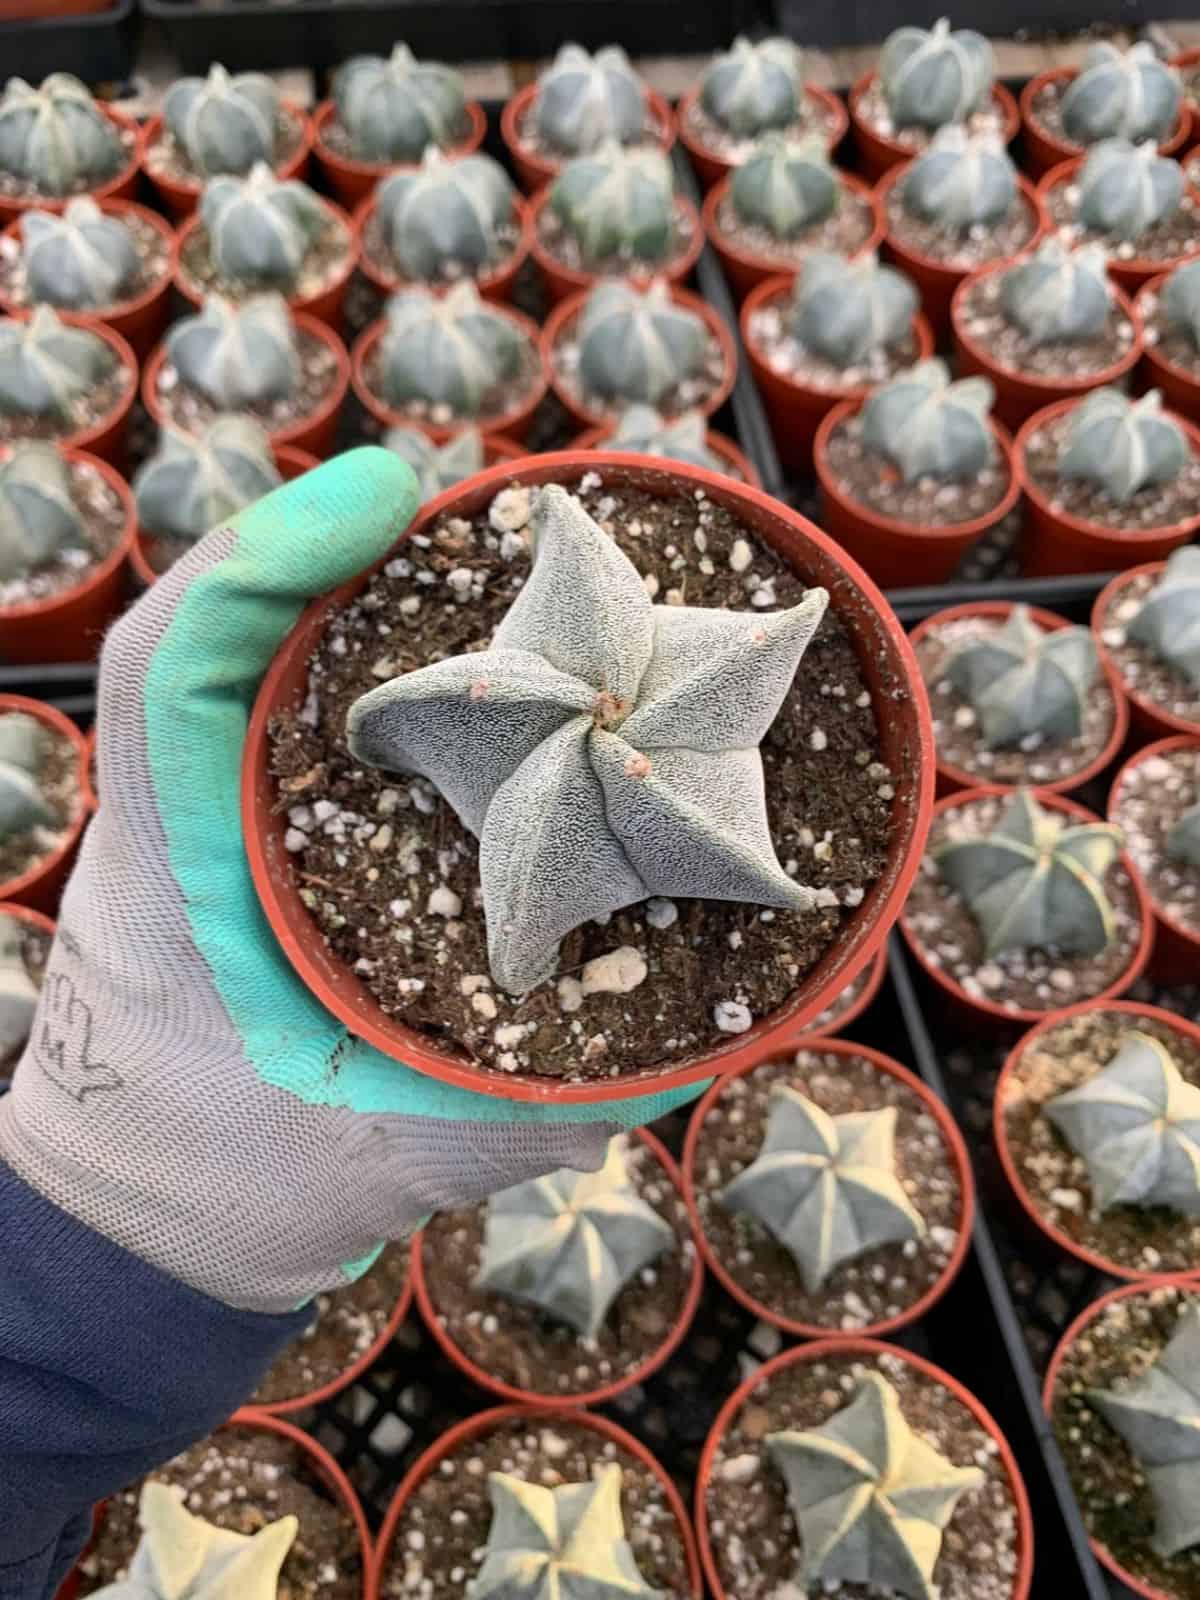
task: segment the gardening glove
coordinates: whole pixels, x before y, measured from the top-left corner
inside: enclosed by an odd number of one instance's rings
[[[433,1210],[471,1205],[495,1191],[560,1167],[595,1169],[612,1134],[663,1114],[692,1091],[589,1106],[523,1105],[449,1086],[407,1068],[351,1037],[294,976],[260,908],[243,850],[239,775],[249,711],[262,675],[305,604],[377,561],[398,540],[418,505],[416,477],[396,455],[376,447],[343,455],[247,508],[178,561],[112,629],[102,652],[98,699],[100,807],[67,890],[30,1043],[0,1108],[0,1154],[23,1180],[77,1219],[190,1286],[237,1308],[281,1312],[361,1274],[386,1241],[403,1239]]]

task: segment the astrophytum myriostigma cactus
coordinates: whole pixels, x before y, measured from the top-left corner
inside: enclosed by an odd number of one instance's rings
[[[667,1600],[644,1581],[625,1535],[621,1499],[623,1469],[611,1461],[595,1468],[591,1481],[545,1487],[506,1473],[494,1472],[489,1477],[492,1519],[479,1573],[466,1584],[464,1600]]]
[[[156,452],[140,466],[131,483],[141,526],[147,533],[158,537],[194,541],[237,512],[261,498],[281,483],[266,433],[249,417],[223,416],[214,420],[200,435],[192,436],[164,427]]]
[[[909,1600],[937,1600],[938,1590],[932,1579],[945,1531],[962,1496],[983,1486],[985,1475],[978,1467],[956,1467],[907,1422],[898,1393],[881,1374],[869,1370],[861,1376],[854,1397],[825,1424],[807,1431],[791,1430],[766,1435],[769,1457],[784,1479],[803,1550],[802,1583],[807,1594],[840,1591],[842,1583],[862,1584],[872,1593],[903,1595]]]
[[[951,235],[963,235],[976,226],[988,226],[1007,217],[1018,197],[1017,172],[1002,142],[992,134],[969,135],[962,127],[952,125],[939,130],[926,150],[913,161],[900,183],[900,199],[905,210],[913,217],[930,224]]]
[[[586,390],[614,403],[642,402],[656,405],[703,367],[708,333],[702,318],[687,308],[674,303],[667,282],[658,279],[643,290],[623,281],[602,282],[589,294],[579,322],[580,374]]]
[[[577,45],[565,44],[538,81],[532,115],[538,134],[551,148],[566,156],[589,152],[610,139],[623,144],[639,142],[645,132],[647,113],[646,91],[623,49],[608,46],[592,55]]]
[[[129,158],[116,129],[81,82],[67,73],[53,73],[36,89],[19,77],[9,79],[0,100],[0,170],[48,197],[62,197],[77,189],[95,186],[119,172]]]
[[[1167,835],[1166,852],[1168,859],[1191,867],[1200,868],[1200,801],[1184,811]]]
[[[482,470],[485,463],[485,453],[482,435],[476,428],[465,428],[458,432],[443,446],[439,446],[426,434],[417,428],[398,427],[390,429],[384,436],[381,443],[411,465],[417,477],[423,503]]]
[[[244,179],[231,174],[214,178],[205,186],[198,210],[208,236],[212,265],[223,278],[263,287],[293,288],[311,247],[331,222],[332,212],[308,186],[296,180],[279,180],[268,165],[258,162]]]
[[[405,289],[391,298],[386,309],[386,328],[380,342],[378,382],[382,398],[395,407],[418,399],[430,405],[446,405],[457,417],[478,417],[488,395],[519,372],[526,342],[519,326],[481,299],[473,283],[461,282],[442,297],[424,288]]]
[[[1182,333],[1194,347],[1200,349],[1200,259],[1183,263],[1172,272],[1163,288],[1160,303],[1165,322],[1172,331]]]
[[[513,223],[516,215],[516,193],[503,168],[485,154],[450,161],[434,148],[426,151],[420,169],[395,173],[381,184],[376,195],[376,212],[388,248],[402,276],[415,280],[435,280],[452,268],[471,274],[480,273],[497,261],[502,254],[500,228]]]
[[[661,261],[670,254],[675,237],[675,191],[670,160],[659,149],[628,149],[610,141],[593,152],[579,156],[568,162],[552,186],[549,204],[569,235],[576,241],[585,267],[616,257],[639,261]]]
[[[1128,626],[1127,637],[1147,649],[1196,687],[1200,689],[1200,547],[1186,546],[1174,552],[1167,561],[1165,570]]]
[[[1029,790],[1017,790],[991,833],[948,841],[932,852],[939,875],[960,895],[984,936],[987,958],[1012,950],[1053,948],[1067,955],[1096,955],[1108,947],[1114,935],[1115,917],[1102,882],[1122,845],[1120,830],[1108,823],[1076,823],[1041,807]]]
[[[895,1169],[894,1142],[897,1112],[893,1106],[834,1117],[792,1087],[778,1084],[772,1088],[765,1138],[754,1161],[721,1192],[720,1201],[727,1210],[751,1215],[793,1256],[807,1291],[814,1295],[840,1265],[885,1245],[923,1238],[925,1222],[907,1197]]]
[[[362,56],[349,59],[335,74],[332,90],[339,122],[348,137],[353,158],[363,161],[416,163],[429,147],[445,150],[463,138],[466,119],[466,91],[461,74],[442,64],[418,61],[404,43],[396,43],[389,57]]]
[[[66,325],[50,307],[38,306],[27,321],[0,320],[0,415],[69,418],[74,406],[97,385],[112,375],[117,359],[114,349],[100,335],[87,328]]]
[[[789,38],[769,37],[756,43],[739,36],[729,51],[716,57],[702,80],[699,97],[705,113],[731,136],[740,139],[754,138],[770,130],[787,126],[800,118],[804,104],[804,59],[801,50]]]
[[[843,369],[859,365],[878,352],[896,346],[910,334],[919,303],[918,293],[906,275],[880,264],[873,253],[850,260],[834,253],[816,252],[806,257],[799,270],[787,319],[791,333],[806,350]]]
[[[1055,744],[1080,736],[1088,694],[1099,673],[1099,656],[1090,629],[1081,626],[1051,630],[1040,628],[1024,604],[1017,604],[1003,624],[952,654],[943,673],[974,709],[985,744],[993,750],[1018,744],[1030,748],[1026,741]]]
[[[13,916],[0,914],[0,1065],[4,1065],[27,1040],[37,1004],[38,990],[29,973],[25,957],[25,936],[20,922]]]
[[[681,461],[713,471],[729,473],[728,465],[707,445],[707,419],[697,410],[685,412],[672,419],[666,419],[651,406],[636,403],[623,412],[611,434],[596,445],[598,449],[626,452]]]
[[[91,198],[80,197],[69,202],[61,215],[31,209],[21,218],[22,258],[30,301],[76,310],[111,306],[127,296],[138,279],[141,263],[138,243],[128,226],[118,216],[105,214]]]
[[[995,393],[989,379],[969,378],[952,382],[945,363],[936,358],[916,364],[873,391],[861,409],[863,446],[883,456],[896,467],[907,484],[929,476],[943,482],[964,482],[973,479],[992,461],[995,447],[989,416]]]
[[[221,65],[213,63],[206,78],[186,77],[177,80],[166,94],[163,105],[163,121],[195,171],[204,176],[247,173],[258,161],[274,166],[278,156],[280,97],[275,83],[266,75],[253,72],[230,76]]]
[[[1135,401],[1116,388],[1104,388],[1087,395],[1070,416],[1065,443],[1056,465],[1057,476],[1065,480],[1082,480],[1100,487],[1116,505],[1125,505],[1143,489],[1175,480],[1192,455],[1187,438],[1178,424],[1162,411],[1161,394],[1155,389]]]
[[[214,294],[206,298],[201,312],[176,322],[167,334],[166,355],[182,381],[223,411],[233,412],[294,394],[300,382],[301,366],[296,336],[284,299],[278,295],[261,295],[237,306]]]
[[[584,922],[653,896],[718,899],[807,911],[816,896],[782,871],[769,834],[759,743],[775,717],[829,600],[818,588],[788,611],[768,614],[653,605],[635,567],[565,488],[549,484],[532,507],[533,571],[484,652],[455,657],[389,681],[353,704],[347,728],[354,758],[387,770],[418,772],[434,783],[480,843],[480,871],[493,977],[505,989],[522,994],[553,973],[561,939]]]
[[[49,747],[49,737],[43,724],[34,717],[22,712],[0,713],[0,840],[40,825],[50,825],[55,819],[42,793],[40,777]]]
[[[896,30],[885,42],[880,59],[880,82],[895,126],[933,128],[963,122],[985,104],[993,86],[995,66],[991,46],[983,36],[971,30],[951,30],[948,20],[940,19],[930,31],[911,25]]]
[[[142,1485],[138,1516],[142,1535],[125,1578],[93,1591],[94,1600],[277,1600],[281,1570],[299,1530],[298,1518],[290,1515],[266,1524],[251,1536],[223,1530],[188,1512],[183,1490],[150,1479]]]
[[[624,1139],[611,1141],[604,1166],[594,1174],[564,1169],[500,1192],[488,1200],[481,1263],[474,1287],[534,1306],[571,1327],[584,1338],[595,1338],[617,1296],[638,1272],[677,1243],[673,1228],[641,1198],[629,1178]]]
[[[1113,304],[1112,288],[1107,270],[1107,252],[1099,243],[1083,244],[1073,248],[1058,235],[1051,235],[1030,255],[1001,274],[1000,298],[1006,317],[1036,346],[1060,342],[1076,343],[1101,337],[1105,331]]]
[[[775,240],[791,239],[833,215],[841,198],[840,180],[823,140],[814,135],[791,141],[779,134],[768,134],[732,176],[729,201],[737,218],[744,224],[764,228]]]
[[[1140,42],[1125,50],[1104,40],[1090,48],[1076,77],[1071,81],[1061,100],[1062,125],[1070,141],[1087,146],[1108,138],[1161,142],[1175,130],[1183,94],[1179,73],[1162,61],[1149,43]]]
[[[0,583],[29,576],[68,549],[87,549],[83,518],[73,496],[69,471],[60,453],[51,445],[36,442],[19,445],[0,466]]]
[[[1078,219],[1085,228],[1124,241],[1136,241],[1148,230],[1176,214],[1187,187],[1180,163],[1159,155],[1152,141],[1138,146],[1122,139],[1110,139],[1097,144],[1087,156],[1077,179],[1079,188]]]

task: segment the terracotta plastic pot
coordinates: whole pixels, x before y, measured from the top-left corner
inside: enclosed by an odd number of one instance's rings
[[[992,413],[1009,428],[1016,429],[1036,412],[1051,404],[1078,399],[1090,391],[1107,385],[1118,384],[1136,365],[1143,353],[1144,331],[1140,312],[1121,289],[1113,284],[1114,314],[1129,321],[1135,333],[1125,354],[1109,366],[1084,377],[1040,376],[997,364],[986,343],[969,333],[965,311],[968,297],[979,280],[1011,270],[1012,262],[995,263],[963,280],[954,293],[951,308],[951,323],[959,370],[962,375],[981,374],[990,379],[997,393]]]
[[[1102,751],[1089,763],[1070,776],[1038,785],[1043,791],[1071,794],[1102,773],[1116,760],[1128,734],[1129,708],[1121,680],[1110,662],[1102,659],[1100,664],[1112,695],[1114,714],[1112,731]],[[943,625],[972,617],[1004,621],[1011,615],[1015,603],[1006,601],[967,602],[944,609],[925,619],[909,632],[915,649],[919,641]],[[939,753],[937,760],[937,794],[939,798],[962,790],[975,788],[981,781],[980,775],[943,759]],[[1073,625],[1067,619],[1041,607],[1029,606],[1031,618],[1046,632],[1057,632]],[[1019,784],[996,784],[999,789],[1017,788]]]
[[[163,117],[156,114],[146,122],[143,133],[142,162],[146,176],[161,200],[167,214],[181,220],[194,213],[207,178],[174,178],[153,169],[148,162],[149,155],[163,131]],[[303,177],[307,169],[313,138],[312,120],[302,107],[292,101],[284,100],[280,104],[301,123],[302,131],[299,145],[292,156],[275,167],[277,177],[284,180]]]
[[[568,1417],[571,1427],[583,1428],[610,1441],[654,1475],[674,1515],[678,1532],[687,1557],[687,1600],[702,1600],[702,1577],[691,1522],[674,1482],[664,1468],[640,1441],[605,1416],[581,1410],[565,1414],[542,1405],[505,1405],[474,1415],[452,1427],[420,1456],[401,1482],[391,1502],[378,1536],[371,1592],[373,1600],[380,1596],[400,1521],[413,1495],[445,1459],[469,1442],[484,1437],[498,1427],[513,1422],[528,1423],[532,1431],[538,1423],[561,1426]]]
[[[711,429],[706,432],[706,447],[730,467],[735,478],[754,487],[761,487],[760,475],[752,462],[737,446],[733,441],[721,433]],[[604,426],[587,430],[574,439],[568,447],[571,451],[607,449],[616,425],[611,422]]]
[[[322,459],[333,452],[342,404],[349,386],[351,371],[349,356],[340,338],[328,325],[307,315],[299,315],[293,318],[296,329],[307,333],[324,344],[333,352],[338,370],[337,378],[328,396],[316,410],[288,425],[267,430],[273,450],[286,446]],[[166,358],[166,342],[160,342],[145,363],[142,378],[142,402],[155,424],[161,428],[169,422],[158,394],[158,379]]]
[[[1144,370],[1150,386],[1160,390],[1168,407],[1185,417],[1200,421],[1200,378],[1165,356],[1157,342],[1146,342],[1143,349]],[[1165,273],[1143,285],[1138,295],[1136,304],[1145,324],[1149,325],[1149,303],[1160,298],[1169,274]]]
[[[784,251],[768,255],[746,248],[720,226],[720,211],[729,195],[732,179],[730,175],[710,189],[703,203],[704,232],[718,257],[735,297],[740,301],[759,285],[783,275],[794,278],[799,264]],[[884,238],[885,221],[877,196],[862,180],[849,173],[839,171],[838,176],[844,192],[868,204],[873,214],[871,233],[853,254],[854,258],[878,250]]]
[[[739,164],[731,161],[703,142],[699,135],[689,130],[687,118],[700,95],[700,85],[695,85],[679,100],[676,111],[676,127],[679,141],[685,149],[703,188],[707,189],[719,182]],[[807,100],[829,124],[827,147],[831,154],[839,145],[849,129],[849,119],[844,104],[838,95],[814,84],[806,84],[803,91]]]
[[[136,119],[107,104],[100,103],[99,109],[121,132],[132,136],[133,141],[127,162],[118,172],[93,188],[83,191],[89,197],[98,201],[109,199],[132,199],[135,194],[144,150],[144,135]],[[72,195],[60,198],[35,196],[27,198],[0,195],[0,226],[5,226],[23,212],[31,209],[61,213],[70,199],[79,197]],[[12,64],[19,67],[19,61]]]
[[[822,419],[841,402],[862,403],[871,391],[871,384],[848,385],[840,389],[810,386],[775,369],[753,335],[753,317],[765,307],[790,298],[794,276],[781,275],[763,281],[749,293],[742,306],[740,316],[742,342],[768,416],[779,458],[784,466],[807,475],[812,472],[814,439]],[[917,347],[915,361],[925,360],[934,353],[934,336],[923,314],[917,313],[912,324]]]
[[[970,1414],[995,1443],[997,1455],[1006,1472],[1017,1515],[1017,1541],[1018,1563],[1008,1600],[1028,1600],[1032,1583],[1034,1555],[1034,1526],[1026,1488],[1017,1462],[1002,1430],[983,1405],[950,1374],[903,1347],[858,1337],[851,1339],[825,1339],[792,1348],[771,1359],[747,1378],[724,1404],[707,1436],[698,1468],[695,1495],[695,1517],[701,1561],[713,1600],[740,1600],[722,1584],[713,1546],[715,1536],[709,1522],[708,1495],[717,1449],[738,1413],[772,1377],[794,1366],[809,1363],[891,1358],[940,1383]]]
[[[1198,232],[1194,248],[1175,258],[1143,258],[1135,256],[1127,259],[1110,252],[1107,264],[1110,277],[1128,294],[1136,296],[1146,284],[1172,271],[1175,267],[1200,255],[1200,191],[1189,185],[1189,192],[1195,205]],[[1051,216],[1050,201],[1053,192],[1073,182],[1083,167],[1083,157],[1056,165],[1040,179],[1037,191],[1047,215]]]
[[[474,280],[480,296],[494,302],[506,303],[511,301],[514,283],[521,268],[529,256],[533,234],[528,205],[518,201],[520,232],[517,246],[512,254],[496,266],[478,275]],[[367,252],[365,239],[367,226],[376,210],[376,196],[373,189],[363,199],[355,210],[353,220],[360,244],[358,267],[363,276],[385,296],[411,285]],[[436,293],[447,293],[451,284],[424,284]]]
[[[1146,881],[1156,925],[1155,942],[1150,968],[1152,977],[1164,985],[1195,983],[1200,981],[1200,933],[1175,917],[1155,899],[1151,885]],[[1200,755],[1200,726],[1190,735],[1178,735],[1158,740],[1142,748],[1124,763],[1113,780],[1108,799],[1107,814],[1109,822],[1117,822],[1121,787],[1131,770],[1145,760],[1189,749]]]
[[[549,315],[540,334],[543,361],[551,388],[563,407],[582,430],[613,424],[617,409],[594,410],[587,406],[579,395],[558,378],[554,354],[558,340],[574,322],[582,310],[588,296],[585,291],[560,302]],[[732,392],[737,370],[737,348],[732,333],[719,313],[704,300],[692,292],[673,286],[671,293],[674,302],[700,316],[719,343],[723,353],[725,374],[722,383],[699,409],[709,416],[718,410]]]
[[[868,182],[875,183],[894,167],[907,163],[919,152],[909,143],[898,137],[883,135],[859,112],[860,102],[877,77],[876,71],[869,71],[853,86],[849,98],[849,117],[859,164]],[[995,83],[992,92],[993,105],[1003,121],[1002,136],[1005,144],[1010,144],[1020,130],[1020,117],[1016,101],[1010,91],[1001,84]]]
[[[96,767],[98,726],[94,723],[85,738],[85,760],[84,767],[85,789],[85,800],[90,811],[94,812],[99,809],[98,777]]]
[[[701,490],[792,563],[808,583],[822,584],[853,642],[861,669],[880,713],[881,758],[897,776],[894,829],[883,874],[853,915],[843,936],[781,1009],[742,1036],[668,1068],[647,1068],[607,1082],[576,1084],[525,1073],[481,1072],[468,1058],[388,1017],[351,967],[331,964],[323,936],[304,906],[291,875],[269,762],[268,724],[277,713],[303,699],[308,660],[331,614],[349,602],[373,575],[368,571],[308,608],[278,653],[261,687],[247,736],[243,773],[243,814],[248,856],[260,900],[285,954],[307,986],[353,1033],[426,1075],[507,1100],[582,1105],[668,1090],[766,1059],[830,1003],[877,954],[906,897],[920,862],[933,793],[934,766],[927,700],[907,637],[874,584],[829,537],[777,500],[725,477],[682,464],[623,454],[591,451],[550,454],[492,468],[422,506],[406,535],[415,537],[449,513],[472,518],[508,483],[535,486],[553,482],[570,486],[596,470],[608,481],[667,496]]]
[[[84,737],[74,722],[46,702],[17,695],[0,694],[0,715],[16,712],[28,715],[39,721],[53,734],[69,741],[78,756],[80,796],[78,813],[66,830],[58,846],[20,875],[0,882],[0,901],[9,902],[51,915],[56,911],[60,894],[71,867],[78,844],[89,815],[87,800],[90,788],[86,778],[87,752]]]
[[[130,413],[137,393],[138,359],[125,339],[106,323],[73,312],[58,311],[60,321],[73,326],[87,328],[110,347],[123,370],[133,376],[123,393],[105,413],[92,424],[56,438],[54,442],[65,451],[85,452],[100,458],[120,471],[124,468],[126,457],[126,437]],[[28,307],[10,313],[14,320],[27,321],[32,314]]]
[[[837,1037],[805,1035],[780,1042],[788,1058],[807,1048],[848,1060],[864,1059],[884,1075],[900,1080],[919,1100],[924,1110],[938,1125],[959,1184],[961,1203],[955,1248],[938,1279],[917,1301],[896,1316],[887,1317],[854,1331],[854,1340],[882,1337],[917,1322],[945,1295],[960,1271],[969,1248],[976,1204],[973,1174],[965,1142],[949,1110],[912,1072],[879,1051]],[[747,1065],[718,1079],[698,1103],[690,1119],[683,1154],[683,1184],[693,1229],[708,1270],[732,1298],[756,1316],[795,1338],[842,1341],[846,1336],[833,1327],[799,1321],[780,1313],[745,1289],[728,1270],[706,1235],[698,1201],[695,1174],[696,1155],[703,1124],[712,1108],[722,1103],[732,1080],[745,1077],[763,1063]]]
[[[943,527],[923,527],[876,512],[845,494],[828,459],[829,441],[835,429],[860,409],[859,401],[851,400],[836,404],[822,419],[814,440],[814,463],[820,491],[823,523],[883,588],[900,587],[947,582],[964,553],[981,535],[1004,519],[1015,507],[1021,494],[1009,436],[998,423],[992,422],[998,456],[1010,471],[1010,487],[998,505],[982,516]]]
[[[418,1309],[427,1330],[452,1364],[477,1386],[504,1399],[553,1411],[572,1410],[602,1405],[648,1379],[666,1363],[679,1346],[692,1323],[701,1298],[704,1272],[699,1250],[695,1253],[684,1303],[675,1322],[662,1344],[639,1366],[622,1377],[588,1391],[560,1396],[525,1390],[497,1378],[475,1362],[452,1338],[441,1320],[424,1272],[423,1253],[424,1231],[413,1238],[410,1276]],[[657,1138],[643,1127],[633,1133],[650,1149],[677,1191],[684,1193],[681,1173],[673,1158]]]
[[[1190,541],[1200,527],[1200,506],[1185,521],[1168,526],[1130,531],[1113,529],[1056,507],[1026,468],[1026,451],[1033,434],[1080,403],[1077,398],[1049,405],[1029,418],[1021,427],[1014,444],[1014,468],[1027,504],[1022,555],[1022,573],[1031,577],[1114,571],[1134,563],[1164,557],[1177,547]],[[1186,432],[1194,455],[1200,456],[1200,427],[1173,413],[1173,419]]]
[[[559,173],[568,158],[556,158],[535,152],[521,137],[521,126],[537,92],[538,85],[533,83],[518,91],[504,105],[500,120],[500,132],[509,153],[520,187],[530,196]],[[658,132],[658,143],[664,152],[670,151],[676,139],[675,117],[667,101],[651,88],[646,90],[648,110]]]
[[[986,997],[971,996],[944,968],[932,964],[920,939],[912,932],[906,907],[898,921],[913,958],[933,985],[949,998],[961,1017],[977,1029],[985,1025],[990,1032],[1028,1027],[1062,1014],[1062,1008],[1052,1012],[1007,1007]],[[1088,999],[1095,1001],[1109,1000],[1124,994],[1144,972],[1152,952],[1155,928],[1151,903],[1143,881],[1127,852],[1122,851],[1119,860],[1133,887],[1142,932],[1128,967],[1105,989]],[[1032,793],[1042,808],[1065,815],[1077,823],[1095,823],[1100,820],[1095,814],[1067,796],[1037,787]],[[943,812],[989,798],[1010,796],[1012,792],[995,785],[979,785],[938,799],[933,808],[934,823]]]
[[[372,192],[380,180],[399,170],[404,170],[405,163],[359,160],[337,154],[327,141],[327,130],[336,117],[336,106],[331,99],[320,102],[313,114],[312,120],[314,157],[336,198],[348,210],[352,210]],[[445,153],[453,158],[475,153],[480,147],[487,133],[487,117],[482,106],[477,101],[468,101],[465,108],[469,123],[469,133]]]
[[[806,1036],[815,1039],[825,1039],[842,1035],[867,1011],[880,992],[888,967],[887,949],[885,944],[867,970],[866,979],[860,991],[853,1000],[822,1026],[818,1016],[806,1030]]]
[[[1056,166],[1083,156],[1086,147],[1053,134],[1039,121],[1035,106],[1037,98],[1048,84],[1074,79],[1079,73],[1079,67],[1058,67],[1041,72],[1027,82],[1020,95],[1020,110],[1026,169],[1037,179]],[[1191,112],[1185,100],[1181,105],[1179,121],[1173,134],[1159,145],[1160,154],[1176,156],[1186,145],[1191,131]]]
[[[1178,735],[1200,736],[1200,722],[1189,721],[1159,706],[1122,675],[1118,664],[1105,643],[1104,634],[1110,610],[1125,587],[1144,575],[1152,575],[1157,581],[1165,571],[1165,561],[1146,563],[1120,572],[1100,591],[1092,610],[1090,624],[1101,660],[1116,672],[1130,704],[1131,731],[1137,744]]]
[[[555,304],[602,281],[603,277],[583,269],[576,269],[563,264],[542,242],[538,229],[539,220],[550,199],[551,185],[547,185],[530,202],[531,227],[530,234],[530,250],[546,288],[551,304]],[[688,249],[672,261],[659,266],[652,264],[633,264],[624,277],[643,284],[654,278],[663,277],[673,284],[683,283],[690,277],[703,248],[705,236],[699,213],[691,201],[682,195],[675,195],[676,216],[690,226],[691,238]]]

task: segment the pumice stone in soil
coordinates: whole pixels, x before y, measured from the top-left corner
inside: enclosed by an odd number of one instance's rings
[[[25,874],[58,847],[81,809],[78,753],[70,741],[30,715],[17,711],[0,714],[0,884]]]
[[[1105,616],[1099,619],[1100,637],[1113,656],[1128,687],[1172,715],[1200,725],[1200,550],[1185,546],[1170,556],[1163,571],[1139,573],[1115,593]]]

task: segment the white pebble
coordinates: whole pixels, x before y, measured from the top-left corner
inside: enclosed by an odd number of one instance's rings
[[[584,996],[596,993],[628,993],[642,983],[647,975],[647,965],[640,951],[630,946],[623,946],[587,963],[581,973],[581,991]]]
[[[736,573],[742,573],[748,569],[753,558],[751,546],[745,539],[737,539],[732,547],[729,556],[729,567]]]
[[[578,979],[568,976],[559,980],[557,987],[557,993],[560,1009],[566,1013],[574,1013],[582,1007],[584,998],[583,988]]]
[[[430,914],[450,918],[458,917],[462,909],[462,898],[447,886],[443,884],[436,887],[430,894],[426,908]]]
[[[678,909],[674,901],[660,897],[653,897],[646,902],[646,919],[650,926],[661,930],[672,926],[678,919]]]
[[[498,533],[517,533],[529,523],[531,495],[528,487],[514,486],[501,491],[493,500],[489,509],[489,524]]]
[[[748,1006],[739,1002],[725,1000],[718,1003],[714,1009],[714,1021],[719,1030],[733,1034],[738,1034],[748,1031],[754,1021]]]

